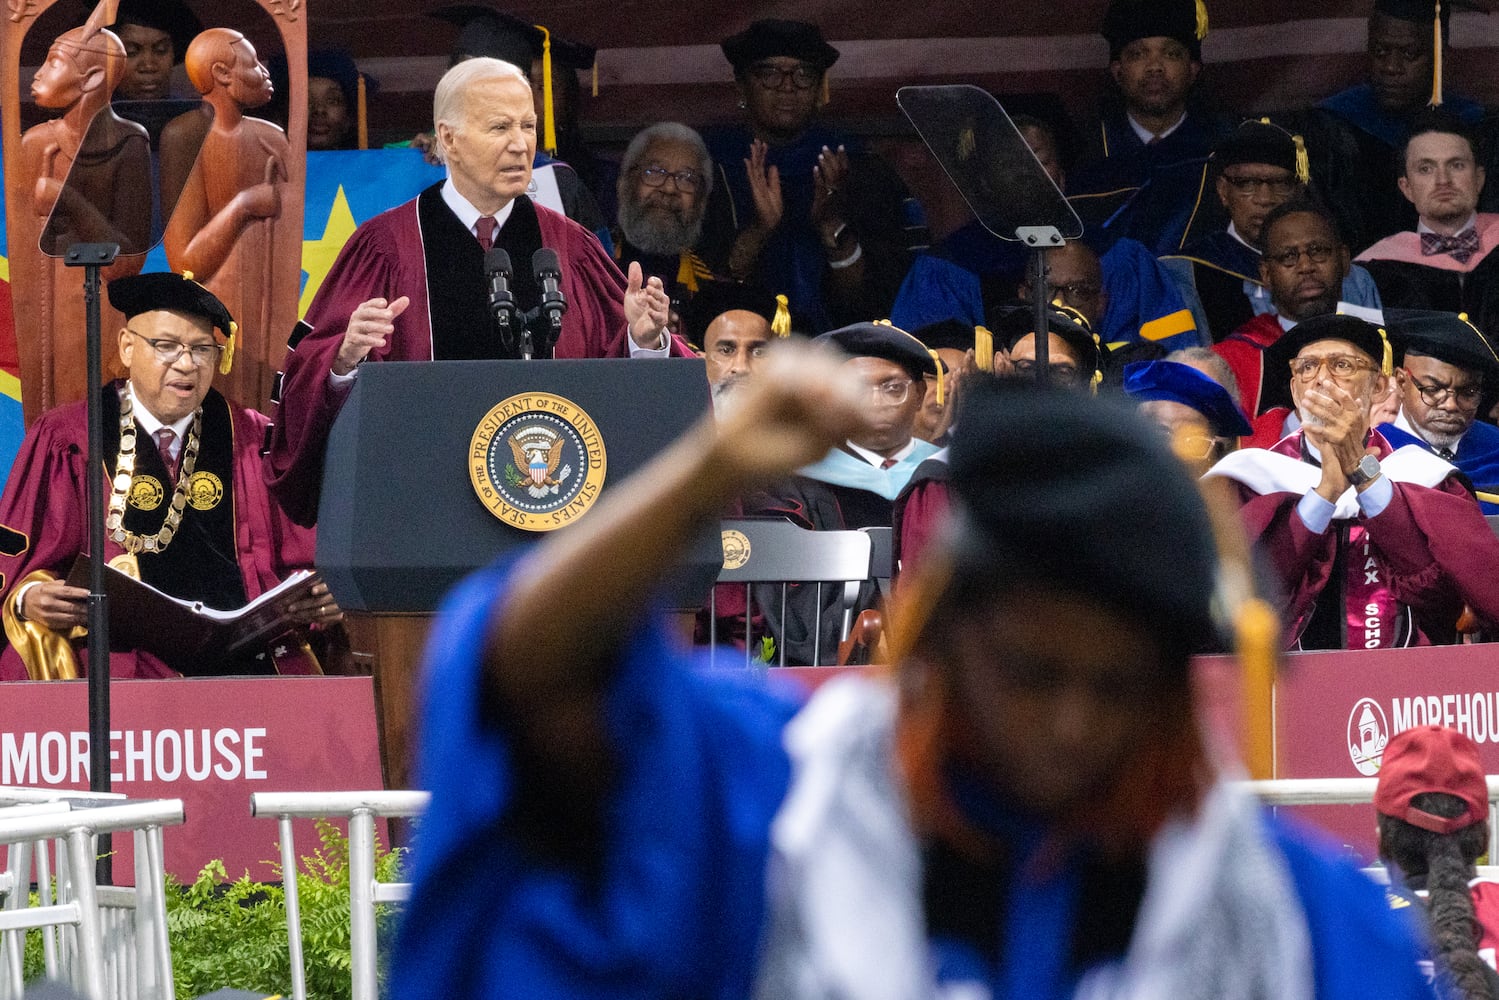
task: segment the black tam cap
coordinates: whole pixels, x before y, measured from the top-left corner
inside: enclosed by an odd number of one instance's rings
[[[227,309],[219,299],[198,282],[173,272],[152,272],[114,280],[107,285],[109,302],[129,320],[144,313],[159,310],[172,310],[204,318],[227,339],[235,332],[235,326]]]
[[[811,64],[824,71],[833,65],[839,57],[839,51],[827,43],[817,25],[798,21],[763,19],[754,22],[744,31],[732,36],[721,43],[722,50],[736,72],[742,72],[757,61],[774,57],[792,57]]]
[[[719,281],[703,283],[681,310],[682,334],[691,343],[699,347],[705,346],[706,333],[713,321],[725,313],[738,310],[750,312],[762,316],[774,329],[779,313],[785,311],[784,296],[776,296],[758,286]],[[789,334],[789,312],[782,323]]]
[[[190,43],[203,29],[202,21],[180,0],[120,0],[117,8],[115,23],[109,26],[111,30],[133,24],[165,32],[171,36],[174,50],[174,62],[181,62]]]
[[[1429,28],[1437,16],[1437,3],[1433,0],[1375,0],[1374,12],[1396,19],[1415,23]],[[1449,20],[1453,3],[1449,0],[1441,4],[1441,14],[1444,33]]]
[[[972,325],[954,318],[949,318],[928,324],[913,331],[913,335],[927,347],[934,350],[947,349],[965,352],[976,347],[976,328]]]
[[[1403,364],[1407,352],[1429,357],[1445,363],[1480,373],[1486,381],[1493,381],[1499,374],[1499,357],[1487,338],[1462,314],[1423,310],[1389,311],[1385,315],[1390,325],[1389,333],[1396,361]]]
[[[881,358],[901,366],[918,382],[926,375],[937,376],[939,363],[924,344],[909,333],[887,323],[858,323],[815,337],[815,342],[832,344],[848,355]]]
[[[1353,316],[1337,314],[1327,314],[1302,321],[1285,333],[1265,351],[1266,383],[1263,388],[1262,410],[1292,404],[1290,389],[1290,364],[1304,347],[1320,341],[1334,339],[1347,341],[1369,357],[1383,375],[1393,374],[1393,355],[1389,339],[1383,328]]]
[[[1161,679],[1185,684],[1187,654],[1218,647],[1220,640],[1212,611],[1217,561],[1206,512],[1192,478],[1159,433],[1124,400],[1087,396],[1026,381],[983,380],[965,391],[963,419],[954,430],[950,448],[950,487],[962,517],[960,542],[954,546],[957,576],[987,593],[1020,591],[1038,585],[1089,598],[1126,616],[1151,632],[1166,653],[1162,664],[1178,671]]]
[[[1105,16],[1102,33],[1109,43],[1111,60],[1116,60],[1125,46],[1141,38],[1160,37],[1173,38],[1186,46],[1194,60],[1201,61],[1201,42],[1208,32],[1208,19],[1204,0],[1113,0]]]
[[[1309,164],[1304,142],[1299,134],[1293,134],[1273,123],[1267,118],[1246,120],[1216,145],[1210,159],[1219,169],[1236,164],[1265,164],[1282,168],[1294,174],[1302,185],[1309,182]]]
[[[1053,304],[1048,306],[1048,330],[1057,335],[1074,350],[1087,373],[1098,371],[1108,350],[1080,313],[1070,308]],[[1033,310],[1031,304],[1017,301],[997,308],[993,317],[995,344],[1008,351],[1026,336],[1034,333]]]
[[[541,58],[545,34],[538,26],[526,20],[478,4],[458,4],[430,11],[429,16],[457,25],[460,29],[451,51],[454,61],[472,57],[493,57],[516,65],[528,72],[532,59]],[[562,65],[575,70],[586,69],[594,65],[596,51],[594,47],[552,35],[550,41],[552,58]]]

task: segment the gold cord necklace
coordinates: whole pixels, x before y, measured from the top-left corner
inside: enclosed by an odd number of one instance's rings
[[[180,524],[188,501],[190,481],[192,477],[199,448],[202,413],[201,406],[196,410],[184,444],[181,467],[168,512],[161,528],[155,534],[143,535],[125,529],[123,524],[126,502],[133,479],[136,453],[136,427],[133,417],[133,392],[128,385],[121,395],[120,422],[120,440],[106,523],[112,539],[133,556],[141,552],[162,552],[168,547]]]

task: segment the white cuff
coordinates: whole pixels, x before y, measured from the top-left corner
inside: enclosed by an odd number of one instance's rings
[[[1297,513],[1305,527],[1313,533],[1320,535],[1327,531],[1336,508],[1334,504],[1328,501],[1313,489],[1305,494],[1297,506]]]
[[[338,388],[349,386],[354,382],[357,376],[358,366],[356,366],[349,373],[341,375],[335,372],[330,369],[328,377],[328,383],[331,387]]]
[[[1393,484],[1387,475],[1380,475],[1362,492],[1356,495],[1358,505],[1363,514],[1368,517],[1374,517],[1382,513],[1393,499]]]
[[[22,621],[28,620],[25,615],[23,609],[25,596],[31,589],[40,585],[42,581],[34,580],[18,588],[12,599],[12,608],[17,618]]]
[[[641,347],[627,331],[627,338],[629,346],[629,357],[634,358],[665,358],[669,356],[671,345],[671,339],[670,334],[664,331],[661,333],[659,342],[661,346],[654,348]]]

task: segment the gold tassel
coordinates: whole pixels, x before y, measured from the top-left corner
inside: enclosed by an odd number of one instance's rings
[[[220,359],[219,368],[220,373],[226,375],[231,371],[235,346],[235,337],[238,327],[231,319],[229,333]]]
[[[1293,134],[1292,138],[1295,145],[1295,174],[1298,181],[1302,186],[1308,185],[1310,178],[1310,167],[1308,154],[1303,137],[1299,134]]]
[[[936,372],[936,402],[939,407],[945,405],[945,391],[944,364],[935,350],[928,349],[928,353],[934,361]]]
[[[596,58],[591,69],[591,96],[597,99],[599,92],[599,76],[597,60]]]
[[[826,106],[830,101],[829,70],[824,70],[821,85],[821,103]]]
[[[777,294],[775,298],[776,304],[776,310],[771,322],[771,331],[781,338],[789,338],[791,331],[791,319],[789,311],[789,301],[787,296],[783,294]]]
[[[1393,375],[1393,351],[1385,329],[1380,327],[1378,331],[1382,344],[1382,356],[1380,370],[1381,374],[1388,377]]]
[[[1196,38],[1200,41],[1206,38],[1209,30],[1209,23],[1208,12],[1204,0],[1196,0],[1195,8],[1196,20]]]
[[[1090,391],[1092,395],[1097,396],[1099,387],[1104,379],[1103,373],[1099,370],[1095,369],[1090,382]]]
[[[994,350],[993,336],[990,330],[982,325],[976,325],[975,330],[975,359],[977,367],[988,374],[993,372]]]
[[[1092,394],[1096,396],[1104,378],[1102,371],[1097,365],[1097,360],[1095,360],[1095,370],[1090,381],[1090,389]],[[1102,343],[1098,334],[1093,333],[1092,337],[1095,348],[1095,359],[1100,359],[1103,351]],[[1086,321],[1082,320],[1083,327],[1088,329]]]
[[[1433,55],[1433,80],[1430,106],[1439,108],[1443,102],[1443,43],[1441,23],[1441,0],[1436,0],[1433,27],[1434,50]]]
[[[358,148],[362,150],[368,150],[367,84],[363,73],[359,73],[357,77],[357,126]]]
[[[557,142],[552,87],[552,67],[550,37],[548,29],[540,25],[534,25],[543,35],[542,54],[543,96],[544,113],[543,118],[543,148],[548,155],[553,156],[557,155]]]
[[[696,275],[696,270],[693,265],[691,251],[685,251],[680,254],[679,269],[676,279],[677,283],[693,293],[697,292],[699,288]]]

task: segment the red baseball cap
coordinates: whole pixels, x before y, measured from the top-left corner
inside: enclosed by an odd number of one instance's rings
[[[1454,729],[1427,724],[1406,730],[1392,738],[1384,751],[1374,801],[1377,811],[1429,831],[1446,835],[1486,819],[1488,815],[1488,797],[1487,782],[1477,746],[1470,738]],[[1417,795],[1438,792],[1456,796],[1464,802],[1467,810],[1455,817],[1443,817],[1412,807],[1411,802]]]

